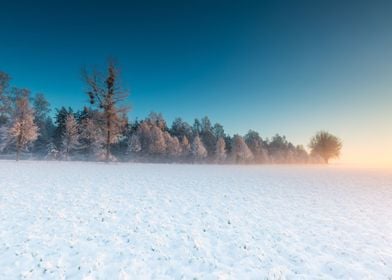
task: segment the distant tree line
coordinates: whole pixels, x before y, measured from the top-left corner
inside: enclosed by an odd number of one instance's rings
[[[301,145],[294,145],[283,136],[277,134],[271,138],[263,139],[258,132],[251,130],[245,135],[228,135],[221,124],[211,122],[209,118],[195,119],[192,125],[177,117],[169,127],[161,113],[152,112],[143,120],[129,121],[127,117],[128,107],[123,105],[127,95],[119,84],[118,71],[114,63],[109,63],[106,73],[82,71],[87,88],[90,104],[79,110],[63,107],[55,109],[53,119],[50,115],[51,111],[50,104],[42,93],[33,95],[27,90],[10,86],[11,77],[0,70],[0,151],[2,158],[15,157],[18,161],[21,157],[26,158],[56,160],[80,160],[160,162],[219,163],[262,164],[321,163],[328,163],[329,159],[338,157],[342,146],[341,141],[336,137],[326,132],[318,132],[309,143],[310,153]]]

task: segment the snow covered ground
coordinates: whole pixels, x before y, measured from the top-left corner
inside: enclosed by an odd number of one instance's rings
[[[392,279],[392,171],[313,166],[236,166],[80,163],[74,162],[22,162],[0,161],[0,279],[37,278],[60,279],[72,278],[101,279],[229,279]]]

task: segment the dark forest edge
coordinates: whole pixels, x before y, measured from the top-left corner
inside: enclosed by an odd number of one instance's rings
[[[151,113],[143,120],[129,121],[127,115],[129,108],[124,104],[128,96],[118,83],[118,70],[114,63],[109,62],[106,74],[95,70],[89,72],[83,69],[83,78],[86,84],[90,104],[82,109],[75,111],[71,108],[62,107],[55,109],[54,120],[50,115],[50,104],[42,93],[32,95],[29,89],[12,87],[10,75],[0,71],[0,158],[23,158],[43,160],[129,161],[136,162],[220,163],[261,164],[296,164],[327,163],[330,159],[339,157],[342,146],[340,139],[325,131],[318,132],[309,142],[310,153],[301,145],[294,145],[283,136],[277,134],[270,139],[262,139],[258,132],[251,130],[244,136],[236,134],[232,136],[226,134],[222,125],[218,123],[213,124],[208,117],[196,119],[192,126],[180,118],[175,119],[169,128],[161,113]]]

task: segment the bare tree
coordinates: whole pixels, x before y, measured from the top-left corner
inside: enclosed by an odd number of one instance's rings
[[[311,150],[311,154],[321,156],[324,160],[324,161],[327,165],[329,161],[329,159],[339,157],[342,146],[342,143],[340,139],[333,135],[325,131],[320,131],[312,138],[310,142],[309,147]]]
[[[118,142],[126,124],[126,115],[129,109],[128,107],[120,106],[123,101],[127,98],[127,94],[119,85],[118,77],[119,77],[117,68],[113,62],[109,62],[107,75],[104,79],[102,74],[97,71],[95,71],[91,74],[84,70],[84,78],[89,88],[87,93],[90,99],[90,103],[98,107],[98,109],[103,111],[103,128],[105,136],[105,161],[109,161],[111,153],[110,152],[111,145]]]

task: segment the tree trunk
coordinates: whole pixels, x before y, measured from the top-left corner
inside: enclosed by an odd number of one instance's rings
[[[108,162],[109,162],[110,150],[110,145],[111,131],[110,122],[108,119],[107,124],[107,133],[106,146],[106,150],[105,161]]]
[[[16,161],[19,161],[20,155],[20,144],[21,140],[19,139],[22,137],[18,136],[16,144]]]
[[[20,150],[19,146],[17,146],[16,159],[16,161],[19,161],[20,155]]]

